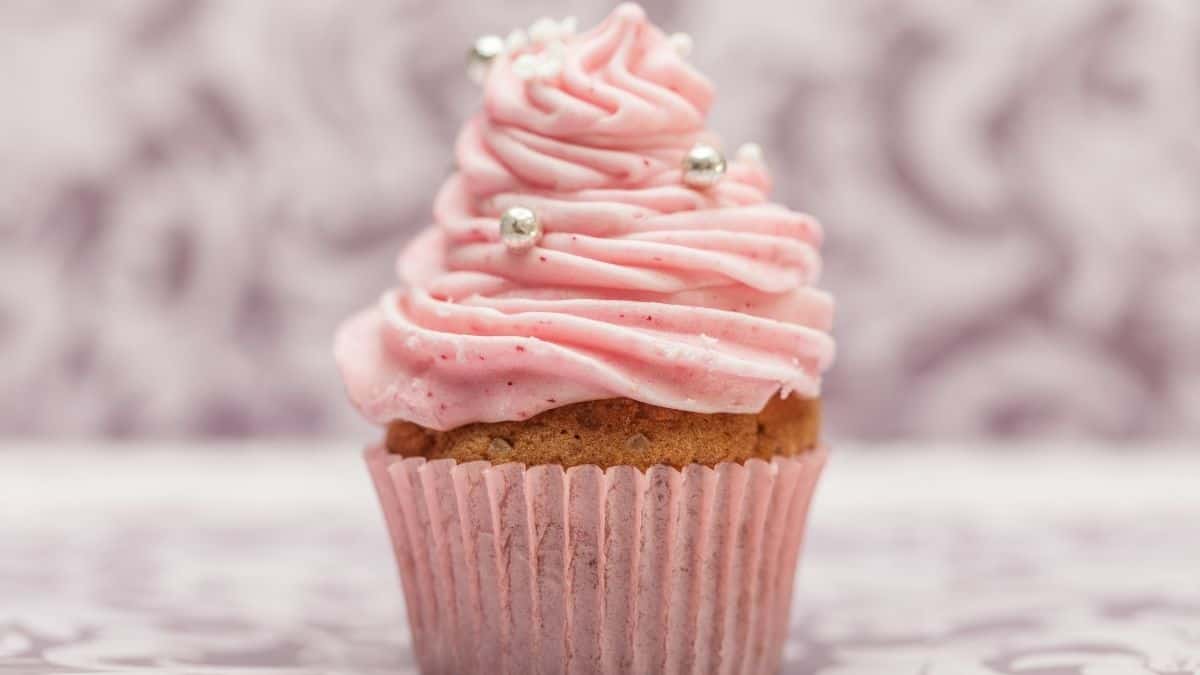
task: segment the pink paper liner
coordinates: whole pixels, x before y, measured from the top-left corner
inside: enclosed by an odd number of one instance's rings
[[[398,457],[373,446],[365,455],[393,543],[406,601],[416,658],[424,674],[525,673],[723,673],[728,675],[776,672],[787,631],[794,578],[810,500],[827,456],[823,448],[799,457],[675,469],[660,465],[643,472],[630,467],[497,465]]]

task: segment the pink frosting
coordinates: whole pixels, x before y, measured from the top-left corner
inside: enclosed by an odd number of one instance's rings
[[[374,423],[401,419],[444,430],[468,423],[524,419],[551,408],[585,400],[624,397],[671,408],[700,412],[758,412],[775,393],[816,396],[834,350],[829,331],[833,307],[828,295],[811,287],[819,272],[821,230],[816,220],[766,200],[771,182],[757,159],[733,160],[723,181],[703,191],[683,185],[679,161],[696,140],[712,140],[703,125],[713,95],[710,83],[679,56],[668,38],[648,23],[641,8],[626,3],[593,31],[566,40],[561,72],[550,79],[521,80],[512,72],[513,59],[540,46],[499,57],[486,77],[483,112],[466,124],[456,144],[458,171],[443,184],[434,207],[435,223],[411,243],[398,262],[403,286],[341,326],[334,350],[352,402]],[[498,218],[507,208],[520,205],[536,211],[546,235],[532,251],[512,252],[499,240]]]

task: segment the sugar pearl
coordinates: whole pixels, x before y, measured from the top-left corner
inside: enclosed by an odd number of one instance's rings
[[[497,35],[486,35],[477,39],[469,52],[467,69],[469,77],[476,83],[482,83],[492,62],[505,51],[505,41]]]
[[[762,163],[765,158],[763,149],[759,144],[750,142],[740,146],[737,152],[737,157],[740,161],[749,162]]]
[[[726,162],[721,152],[715,147],[701,143],[694,146],[684,157],[682,161],[683,182],[691,187],[700,188],[711,187],[721,180],[726,171]]]
[[[530,27],[528,33],[532,42],[536,44],[544,44],[559,38],[559,23],[548,17],[543,17],[534,22]]]
[[[537,57],[532,54],[523,54],[516,59],[512,64],[512,71],[519,79],[528,80],[537,77],[539,61]]]
[[[538,61],[535,69],[536,77],[543,79],[550,79],[554,78],[561,72],[562,64],[558,59],[544,57]]]
[[[669,37],[669,41],[679,56],[686,57],[691,54],[693,46],[693,39],[688,33],[678,32],[673,34]]]
[[[516,206],[505,211],[499,222],[501,240],[510,251],[521,252],[531,249],[540,241],[543,233],[542,225],[534,212],[530,209],[520,206]]]
[[[525,47],[529,41],[528,37],[524,30],[518,28],[511,31],[505,40],[507,50],[511,52]]]

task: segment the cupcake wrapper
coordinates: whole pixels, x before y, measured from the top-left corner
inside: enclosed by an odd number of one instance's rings
[[[800,457],[676,469],[660,465],[643,472],[631,467],[497,465],[397,457],[376,446],[365,453],[392,539],[408,609],[415,655],[424,674],[525,673],[724,673],[729,675],[776,672],[787,629],[794,577],[809,503],[826,456],[822,449]]]

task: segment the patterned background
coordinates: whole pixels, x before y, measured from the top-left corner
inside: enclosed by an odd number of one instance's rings
[[[256,441],[254,450],[234,456],[204,451],[204,443],[145,447],[114,453],[66,444],[47,454],[44,444],[13,443],[0,456],[0,541],[7,552],[0,559],[0,674],[20,675],[416,675],[393,559],[379,511],[353,442],[275,443]],[[1097,454],[1087,445],[1045,454],[1018,443],[1006,443],[1011,452],[922,452],[901,448],[887,454],[846,442],[823,478],[811,518],[780,675],[1200,675],[1200,585],[1197,581],[1200,458],[1193,452],[1165,453],[1143,445],[1128,453]]]
[[[775,0],[759,2],[657,0],[646,4],[657,23],[695,35],[694,61],[720,85],[713,125],[731,145],[754,139],[765,145],[782,201],[816,214],[829,229],[825,283],[839,298],[840,362],[826,384],[834,433],[864,438],[1078,437],[1180,439],[1200,432],[1200,3],[1191,0]],[[610,6],[597,0],[477,3],[466,0],[225,0],[6,0],[0,11],[0,435],[130,436],[355,435],[366,431],[346,405],[328,352],[334,324],[392,283],[392,261],[403,240],[428,220],[432,193],[449,168],[452,137],[477,100],[461,69],[464,48],[477,33],[505,31],[545,13],[576,14],[589,26]]]

